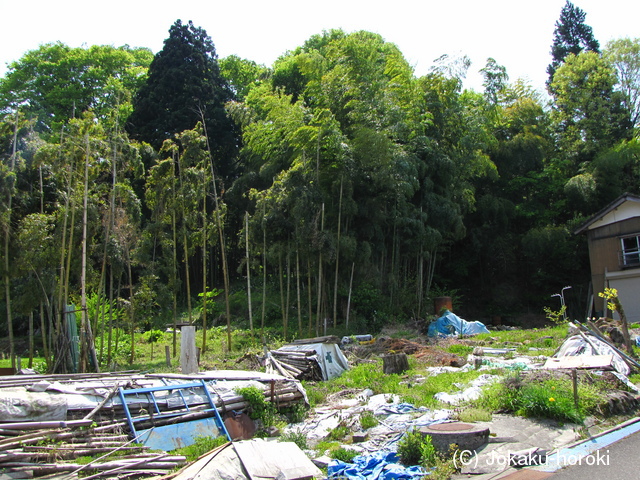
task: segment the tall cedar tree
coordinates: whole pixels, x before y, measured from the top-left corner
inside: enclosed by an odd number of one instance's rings
[[[156,54],[150,66],[147,82],[139,91],[134,100],[134,109],[128,121],[127,130],[132,138],[147,142],[159,151],[164,141],[183,131],[193,129],[202,118],[200,111],[204,113],[209,140],[221,177],[226,178],[233,176],[233,161],[236,155],[238,142],[237,128],[225,112],[225,103],[235,98],[227,82],[221,75],[213,42],[202,28],[196,28],[190,20],[186,26],[178,19],[170,29],[162,50]]]
[[[586,13],[578,7],[574,6],[571,2],[567,1],[561,12],[560,17],[555,25],[554,38],[551,50],[552,60],[551,64],[547,68],[548,77],[547,85],[550,90],[554,75],[559,66],[564,63],[565,58],[570,54],[578,55],[584,50],[600,53],[599,46],[599,42],[594,38],[592,28],[585,24]]]

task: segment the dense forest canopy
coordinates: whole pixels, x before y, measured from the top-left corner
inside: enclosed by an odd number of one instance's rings
[[[325,324],[343,333],[370,333],[391,320],[424,319],[432,315],[432,297],[450,295],[464,316],[482,320],[496,314],[510,319],[541,311],[566,284],[574,287],[567,301],[577,316],[585,311],[589,274],[585,239],[571,234],[575,227],[622,192],[640,192],[638,129],[640,86],[640,39],[619,39],[600,49],[581,11],[568,1],[556,25],[546,97],[521,80],[510,81],[507,70],[490,57],[482,70],[484,91],[462,90],[466,59],[440,58],[427,75],[417,77],[399,49],[375,33],[332,30],[317,34],[267,67],[235,56],[218,59],[212,39],[192,23],[175,22],[160,53],[138,48],[98,46],[72,49],[60,43],[44,45],[13,63],[0,83],[0,206],[2,230],[3,335],[25,334],[28,318],[35,318],[52,370],[65,368],[55,354],[64,348],[68,304],[76,307],[84,361],[89,363],[91,336],[109,337],[92,361],[110,365],[112,332],[127,331],[132,346],[137,332],[181,321],[198,322],[203,328],[226,323],[227,328],[278,328],[285,338],[323,333]]]

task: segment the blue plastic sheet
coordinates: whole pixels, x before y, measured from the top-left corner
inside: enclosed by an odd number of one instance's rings
[[[353,480],[419,480],[430,473],[420,466],[414,466],[406,467],[400,464],[398,456],[395,452],[387,451],[382,451],[367,455],[354,456],[353,463],[345,463],[338,460],[333,460],[328,466],[328,478],[337,478]]]
[[[483,323],[477,321],[469,322],[459,317],[447,309],[444,314],[429,325],[428,332],[429,337],[445,336],[474,335],[482,333],[489,333],[489,331]]]

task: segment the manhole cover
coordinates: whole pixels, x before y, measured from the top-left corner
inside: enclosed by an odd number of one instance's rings
[[[469,424],[463,423],[451,422],[453,423],[446,423],[431,425],[429,427],[430,430],[443,431],[462,431],[469,430],[473,429],[473,426]]]

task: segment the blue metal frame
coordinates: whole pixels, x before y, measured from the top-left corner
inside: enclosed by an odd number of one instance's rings
[[[174,417],[182,415],[184,413],[161,413],[155,397],[154,392],[177,390],[184,404],[184,408],[188,411],[190,411],[182,390],[193,388],[202,388],[207,398],[211,408],[204,410],[205,412],[210,411],[215,412],[214,419],[219,431],[223,433],[230,442],[230,436],[222,420],[213,400],[204,380],[200,380],[199,382],[195,382],[146,388],[128,389],[119,388],[119,393],[127,419],[133,438],[137,438],[137,433],[135,427],[136,422],[147,420],[151,418],[163,418]],[[141,418],[134,420],[131,415],[126,399],[127,396],[138,396],[144,394],[148,402],[152,403],[155,411],[157,415],[150,415],[145,418]]]

